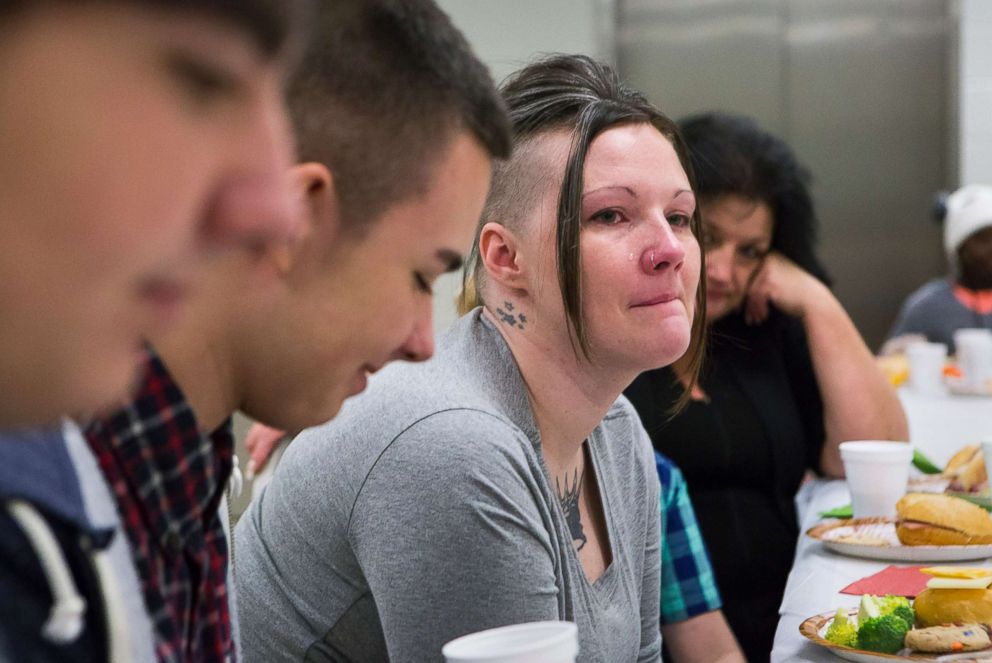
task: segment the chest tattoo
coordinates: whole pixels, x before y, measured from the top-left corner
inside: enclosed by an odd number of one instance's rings
[[[556,490],[576,551],[581,550],[587,542],[587,538],[584,532],[580,517],[579,502],[579,496],[584,472],[584,468],[581,474],[576,470],[570,487],[567,474],[564,479],[564,487],[557,477],[555,480]]]

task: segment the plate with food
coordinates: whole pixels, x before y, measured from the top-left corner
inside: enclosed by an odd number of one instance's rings
[[[913,450],[912,463],[921,473],[908,478],[907,492],[915,492],[944,493],[967,500],[992,512],[992,495],[990,491],[983,453],[979,444],[970,444],[963,447],[952,456],[944,468],[937,466],[918,449]],[[820,516],[826,518],[853,518],[852,505],[848,504],[820,512]]]
[[[800,626],[800,634],[843,659],[857,662],[902,660],[915,661],[992,660],[992,591],[988,588],[992,581],[992,569],[973,567],[935,567],[922,570],[932,576],[927,588],[912,602],[904,597],[863,595],[858,608],[839,610],[809,617]]]
[[[825,547],[841,554],[872,559],[923,562],[972,560],[992,557],[992,518],[984,509],[963,499],[943,494],[921,493],[909,493],[896,504],[897,518],[874,518],[846,519],[821,524],[807,531],[807,535],[822,542]]]

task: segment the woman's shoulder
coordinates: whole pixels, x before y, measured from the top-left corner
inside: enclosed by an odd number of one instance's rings
[[[432,504],[439,509],[457,508],[460,503],[475,500],[484,492],[503,495],[511,502],[524,502],[539,484],[540,463],[528,437],[510,420],[494,412],[459,406],[434,408],[419,415],[386,422],[374,419],[349,419],[300,433],[286,451],[272,484],[279,484],[277,493],[290,503],[318,503],[326,505],[319,516],[332,527],[349,527],[356,509],[374,518],[384,504]]]
[[[462,524],[508,513],[527,521],[529,530],[539,531],[547,517],[547,504],[550,497],[539,456],[532,441],[510,421],[485,411],[466,409],[453,409],[436,412],[411,424],[372,460],[363,471],[361,485],[355,495],[355,510],[363,518],[379,518],[386,505],[428,517],[435,527],[453,522]]]
[[[472,459],[477,463],[497,462],[508,457],[521,458],[534,451],[534,443],[520,427],[504,414],[490,409],[467,406],[460,406],[437,410],[412,422],[396,435],[390,446],[393,454],[402,450],[414,454],[428,454],[435,460],[457,464]]]
[[[336,472],[351,474],[369,472],[379,459],[385,454],[410,453],[413,461],[423,460],[456,463],[467,454],[473,454],[481,461],[484,456],[521,452],[529,437],[507,415],[497,409],[471,399],[447,398],[442,394],[414,389],[401,396],[404,390],[391,391],[352,404],[334,420],[301,433],[286,452],[303,457],[302,466],[317,467],[333,462]]]

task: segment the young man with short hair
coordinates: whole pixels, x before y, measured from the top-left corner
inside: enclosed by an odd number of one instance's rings
[[[231,621],[228,614],[227,547],[216,511],[231,468],[233,447],[229,419],[236,409],[275,426],[298,429],[333,418],[345,398],[364,389],[367,374],[396,359],[423,360],[432,355],[431,284],[439,275],[457,268],[469,246],[488,189],[492,158],[507,156],[510,142],[506,113],[486,70],[444,14],[429,0],[339,0],[322,4],[315,23],[316,37],[289,89],[289,101],[302,162],[291,171],[309,207],[308,225],[299,241],[266,250],[233,254],[211,274],[188,319],[170,334],[154,335],[139,393],[130,405],[90,425],[86,438],[116,498],[153,623],[159,661],[221,661],[232,654]],[[277,287],[260,291],[253,284],[275,275]]]

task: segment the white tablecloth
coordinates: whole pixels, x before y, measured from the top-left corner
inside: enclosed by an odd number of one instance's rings
[[[780,611],[781,618],[775,639],[771,659],[775,663],[806,661],[837,663],[839,659],[829,652],[811,643],[799,633],[799,624],[812,615],[835,610],[839,607],[857,606],[860,597],[840,594],[840,590],[855,580],[872,574],[895,562],[864,560],[842,556],[825,550],[819,543],[801,534],[795,560],[789,577]],[[911,443],[939,465],[943,465],[953,452],[968,443],[978,442],[982,437],[992,437],[992,398],[955,396],[921,397],[902,389],[900,396],[908,417]],[[802,533],[820,521],[818,513],[851,502],[844,481],[817,480],[802,487],[796,499]]]

